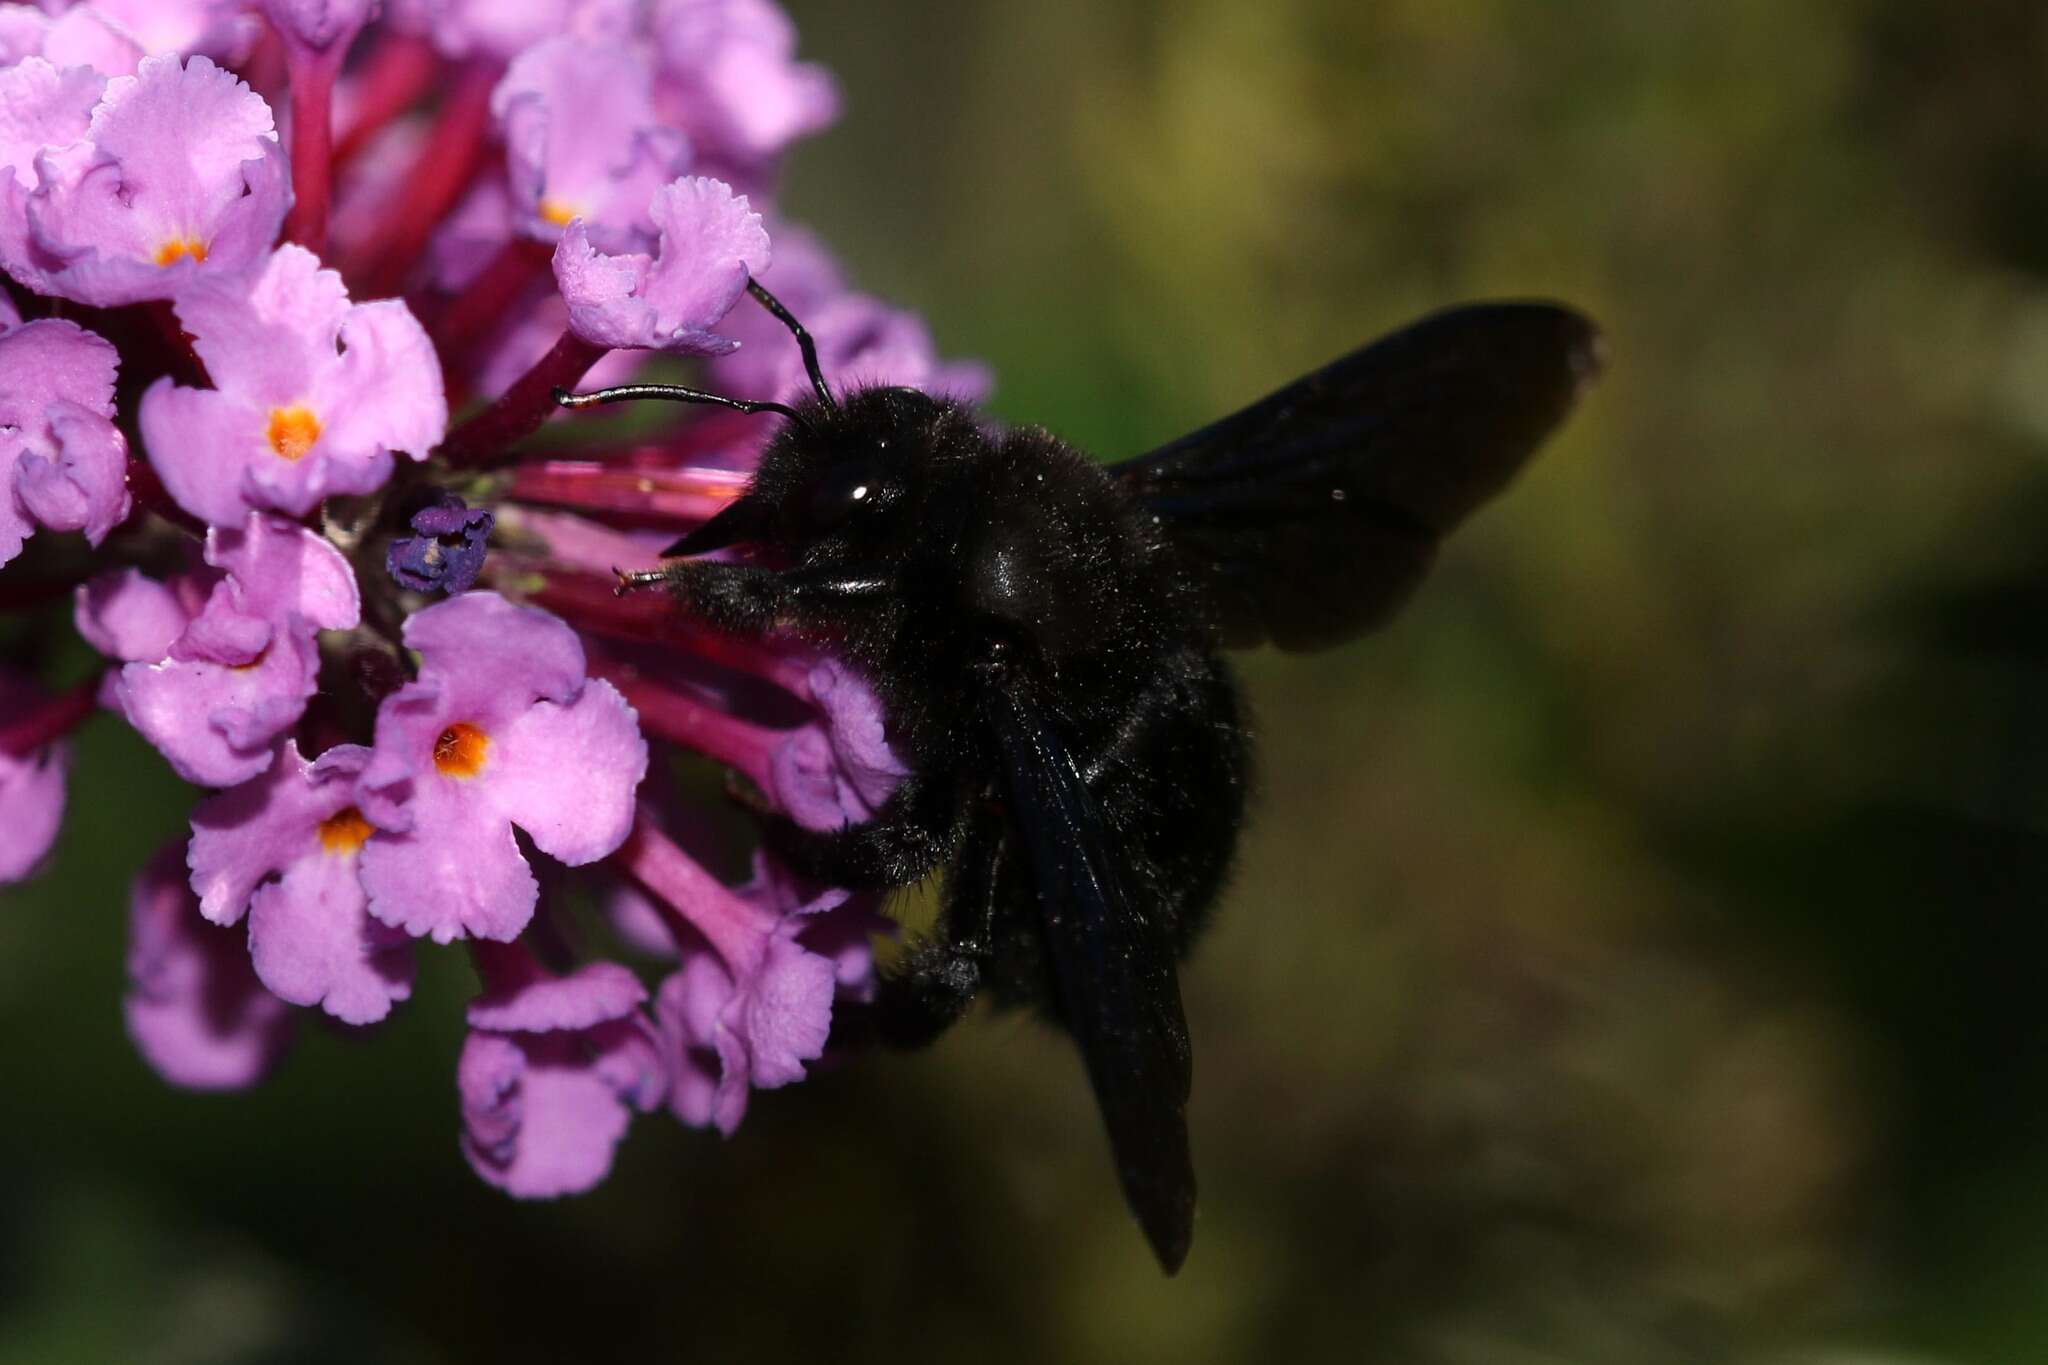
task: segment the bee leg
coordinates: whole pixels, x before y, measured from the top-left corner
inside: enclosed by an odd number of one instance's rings
[[[913,883],[950,858],[959,840],[949,786],[915,774],[905,778],[872,820],[825,831],[806,828],[780,813],[754,808],[753,812],[767,847],[800,876],[853,890],[884,890]]]
[[[945,911],[933,936],[912,942],[899,962],[880,980],[874,1001],[863,1006],[841,1006],[834,1022],[835,1037],[870,1036],[892,1047],[913,1048],[927,1045],[967,1013],[983,987],[993,937],[998,889],[1007,851],[999,829],[979,828],[970,834],[948,884]]]

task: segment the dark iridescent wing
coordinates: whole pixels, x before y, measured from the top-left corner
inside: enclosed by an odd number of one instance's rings
[[[1190,1246],[1196,1193],[1185,1112],[1191,1084],[1191,1056],[1172,949],[1161,924],[1126,896],[1115,839],[1049,717],[1025,698],[1008,692],[991,699],[992,724],[1000,740],[1014,824],[1031,868],[1063,1018],[1079,1046],[1104,1120],[1125,1197],[1167,1273],[1177,1272]]]
[[[1589,320],[1571,309],[1547,303],[1492,303],[1455,308],[1426,317],[1185,438],[1111,469],[1156,519],[1227,646],[1249,647],[1269,640],[1287,650],[1321,649],[1385,622],[1422,580],[1441,538],[1509,481],[1562,419],[1600,367],[1600,334]]]

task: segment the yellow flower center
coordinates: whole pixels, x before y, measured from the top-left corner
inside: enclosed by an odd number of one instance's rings
[[[188,259],[202,263],[207,259],[207,244],[195,238],[181,237],[167,240],[159,246],[154,256],[154,263],[160,267],[167,267],[181,260]]]
[[[490,741],[484,732],[466,723],[457,723],[445,729],[437,739],[434,750],[434,762],[438,771],[446,776],[465,780],[474,776],[483,766]]]
[[[539,214],[545,222],[558,227],[565,227],[575,218],[581,216],[580,210],[574,206],[553,198],[543,198],[538,206]]]
[[[297,461],[308,452],[321,435],[322,426],[316,415],[302,404],[271,410],[266,438],[275,454],[288,461]]]
[[[374,832],[374,828],[355,807],[351,806],[322,822],[319,828],[319,839],[326,852],[337,856],[349,856],[357,852]]]

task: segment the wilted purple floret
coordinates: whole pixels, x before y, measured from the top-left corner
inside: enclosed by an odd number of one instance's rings
[[[46,319],[0,331],[0,565],[12,560],[35,527],[82,532],[96,546],[131,510],[126,478],[127,446],[111,420],[118,355],[110,344],[68,321]]]
[[[317,632],[355,627],[361,611],[356,580],[345,558],[325,539],[280,519],[251,514],[242,530],[213,529],[208,536],[206,561],[226,574],[162,661],[124,666],[117,692],[124,714],[186,780],[215,788],[238,785],[271,767],[274,740],[299,719],[318,682]]]
[[[687,165],[690,146],[681,133],[660,123],[652,101],[652,71],[646,59],[631,45],[561,37],[537,45],[518,56],[492,94],[492,110],[504,128],[510,193],[522,232],[545,241],[555,241],[570,220],[581,219],[592,243],[607,251],[645,250],[655,237],[648,209],[654,195]]]
[[[653,257],[637,252],[608,255],[595,247],[582,223],[570,223],[554,255],[555,277],[569,308],[571,329],[581,338],[601,346],[657,349],[686,354],[715,355],[734,350],[738,343],[710,330],[733,306],[751,275],[767,269],[770,245],[759,214],[722,182],[687,176],[657,191],[650,212],[661,242]]]
[[[233,925],[248,913],[248,948],[257,976],[273,994],[293,1005],[319,1006],[347,1024],[368,1024],[386,1017],[394,1003],[409,998],[414,973],[411,940],[370,918],[357,874],[358,856],[373,829],[355,808],[354,785],[371,752],[362,746],[336,746],[309,764],[288,739],[271,769],[247,783],[202,802],[194,812],[187,859],[202,915],[217,925]]]
[[[455,495],[444,493],[436,503],[414,514],[409,523],[414,534],[395,538],[387,551],[386,569],[401,586],[420,593],[439,591],[454,595],[468,591],[476,581],[487,554],[487,542],[495,521],[493,513],[486,508],[471,508]]]
[[[688,132],[703,154],[744,168],[779,156],[793,140],[828,126],[838,113],[839,99],[832,79],[822,68],[793,61],[798,36],[788,16],[770,0],[657,0],[651,25],[662,62],[659,96],[664,114]]]
[[[652,1029],[639,1010],[647,992],[628,970],[611,963],[591,963],[567,977],[554,978],[533,970],[522,952],[518,957],[529,965],[521,980],[496,983],[470,1007],[471,1032],[457,1068],[465,1155],[481,1178],[519,1197],[546,1198],[588,1190],[604,1178],[634,1110],[652,1111],[666,1095],[667,1079]]]
[[[161,56],[142,61],[136,75],[109,80],[83,139],[43,149],[35,158],[35,184],[23,199],[21,184],[10,184],[0,212],[0,264],[29,289],[101,307],[174,296],[199,279],[246,276],[266,255],[289,206],[290,193],[268,106],[241,81],[203,57]]]
[[[153,858],[133,882],[127,966],[129,985],[123,1007],[129,1035],[149,1065],[170,1083],[198,1089],[238,1089],[260,1080],[290,1043],[293,1023],[288,1007],[259,984],[239,937],[204,921],[186,878],[181,846],[172,844]]]
[[[274,509],[305,516],[330,495],[371,493],[389,478],[396,450],[422,460],[445,433],[448,411],[433,344],[402,301],[350,304],[341,278],[301,246],[279,247],[252,281],[196,283],[179,296],[175,307],[216,387],[190,390],[162,377],[144,394],[139,419],[145,446],[168,491],[184,509],[214,525],[238,525],[250,509]]]
[[[27,879],[47,854],[60,830],[65,804],[69,749],[59,740],[18,756],[0,747],[0,886]],[[0,670],[0,718],[24,714],[39,698],[37,690],[24,680]]]
[[[492,592],[473,592],[426,608],[406,620],[404,642],[420,656],[419,678],[385,700],[377,718],[375,756],[357,788],[361,809],[384,832],[363,850],[361,873],[373,916],[395,927],[445,943],[460,936],[509,941],[526,927],[537,900],[537,885],[513,834],[515,824],[544,852],[570,865],[588,864],[613,852],[631,830],[634,792],[645,772],[648,752],[632,710],[608,682],[586,678],[582,646],[569,626],[542,610],[515,606]]]

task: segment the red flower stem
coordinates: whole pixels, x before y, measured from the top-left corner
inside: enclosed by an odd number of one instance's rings
[[[546,586],[529,596],[531,601],[571,621],[585,633],[625,643],[666,645],[679,648],[695,657],[772,684],[802,701],[812,701],[808,664],[769,644],[720,633],[679,614],[673,605],[656,593],[619,597],[611,584],[585,575],[550,572]]]
[[[773,917],[741,900],[660,831],[651,813],[643,803],[626,843],[612,856],[610,861],[647,892],[674,932],[686,925],[702,935],[738,974],[746,969],[756,954],[765,928],[772,928]]]
[[[671,470],[611,468],[585,461],[547,461],[516,466],[509,496],[524,503],[559,506],[661,524],[702,522],[718,512],[744,489],[750,477],[742,472],[693,467]]]
[[[438,59],[426,39],[416,36],[389,33],[382,35],[361,63],[354,117],[337,142],[332,161],[337,170],[348,165],[374,137],[427,93],[438,70]]]
[[[645,731],[658,737],[690,748],[742,773],[765,791],[769,786],[771,755],[787,734],[739,719],[682,691],[653,680],[632,667],[607,660],[592,659],[590,673],[612,683],[633,706]]]
[[[354,294],[361,299],[396,296],[430,240],[435,228],[482,168],[485,136],[489,121],[489,96],[499,74],[490,65],[472,64],[463,69],[441,107],[426,142],[402,181],[407,192],[379,233],[352,264],[362,280]]]
[[[497,462],[509,448],[535,431],[558,410],[552,393],[557,387],[572,388],[608,350],[565,332],[551,349],[494,402],[453,431],[441,447],[442,454],[456,467],[480,467]]]
[[[291,161],[294,201],[284,225],[284,240],[302,245],[319,254],[325,254],[332,181],[332,120],[333,90],[341,53],[300,54],[295,47],[289,50],[291,115]]]
[[[451,393],[471,367],[459,363],[526,293],[529,286],[548,268],[552,251],[546,244],[527,238],[518,238],[504,245],[469,286],[440,312],[429,328],[448,376]]]
[[[67,735],[96,711],[101,675],[97,674],[71,689],[40,703],[25,714],[0,723],[0,751],[18,758],[26,756]]]

